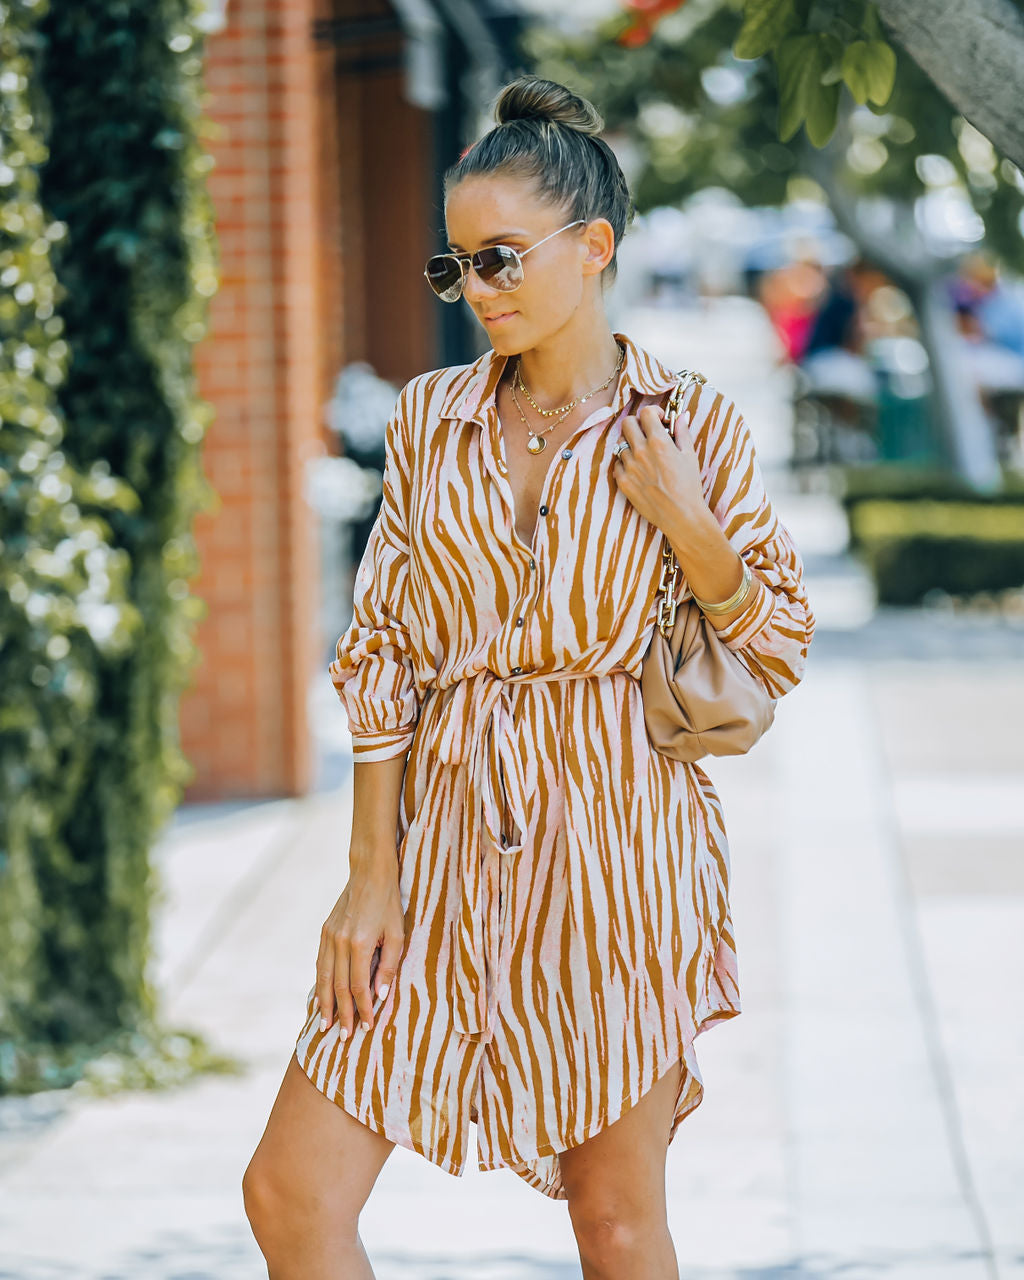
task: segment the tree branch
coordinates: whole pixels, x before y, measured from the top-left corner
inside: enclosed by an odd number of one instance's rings
[[[947,0],[877,0],[879,13],[892,38],[902,46],[962,114],[1003,153],[1024,170],[1024,113],[1020,110],[1024,88],[1024,14],[1009,0],[972,0],[968,3],[951,3]]]

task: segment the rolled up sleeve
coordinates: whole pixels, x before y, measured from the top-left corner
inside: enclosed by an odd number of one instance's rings
[[[717,633],[720,639],[733,650],[772,696],[778,699],[797,685],[804,675],[808,650],[816,623],[805,589],[803,560],[788,529],[780,520],[768,496],[749,428],[734,402],[708,383],[691,402],[695,410],[690,428],[701,465],[705,497],[728,540],[752,571],[755,589],[745,609]]]
[[[355,576],[352,623],[337,641],[335,660],[328,666],[332,681],[346,712],[355,760],[376,762],[406,753],[411,744],[419,713],[410,625],[408,514],[411,488],[411,457],[407,384],[386,429],[382,501]]]

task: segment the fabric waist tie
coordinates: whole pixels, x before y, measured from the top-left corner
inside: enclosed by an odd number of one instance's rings
[[[497,910],[483,901],[487,856],[501,853],[501,828],[503,817],[501,770],[509,781],[508,805],[522,832],[526,829],[525,786],[519,755],[515,748],[509,684],[589,678],[627,670],[617,663],[606,671],[533,673],[503,677],[486,668],[436,692],[450,691],[431,733],[428,746],[440,761],[467,768],[463,826],[455,861],[459,903],[451,928],[449,987],[454,1027],[459,1034],[486,1042],[493,1037],[496,1015],[496,980],[499,940]]]

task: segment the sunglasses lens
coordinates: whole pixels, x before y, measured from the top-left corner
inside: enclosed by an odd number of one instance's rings
[[[426,276],[431,288],[443,301],[455,302],[462,293],[463,275],[458,258],[451,255],[438,255],[429,259],[426,265]]]
[[[474,256],[473,265],[481,279],[494,288],[504,291],[517,289],[523,282],[523,268],[517,253],[507,246],[499,245],[482,249]]]

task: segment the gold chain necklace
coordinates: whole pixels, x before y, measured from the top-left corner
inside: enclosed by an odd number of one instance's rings
[[[528,450],[533,454],[540,453],[546,446],[546,442],[543,437],[565,420],[572,408],[566,410],[557,420],[541,432],[536,432],[531,428],[516,394],[514,380],[509,386],[510,394],[520,416],[529,433],[529,439],[527,445]]]
[[[515,372],[520,388],[524,392],[534,409],[545,418],[562,413],[566,413],[578,404],[583,402],[607,387],[619,371],[625,356],[625,349],[620,345],[617,363],[613,372],[605,382],[598,387],[560,407],[545,410],[540,407],[532,396],[522,377],[521,370],[521,356],[517,358]]]
[[[625,348],[619,344],[619,354],[615,369],[604,383],[565,405],[554,409],[544,410],[535,401],[522,378],[521,371],[521,357],[517,357],[514,377],[510,389],[514,403],[529,433],[527,448],[532,454],[539,454],[546,446],[545,435],[563,422],[573,408],[584,403],[593,396],[608,387],[621,370],[625,356]],[[557,414],[561,416],[542,432],[535,432],[529,425],[515,392],[516,380],[527,397],[534,409],[545,418]]]

